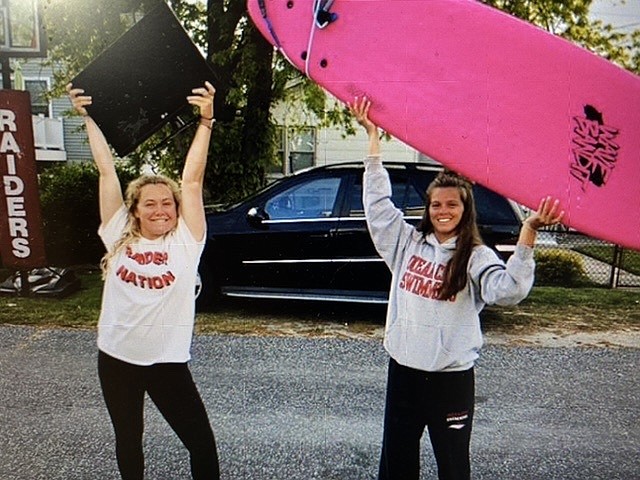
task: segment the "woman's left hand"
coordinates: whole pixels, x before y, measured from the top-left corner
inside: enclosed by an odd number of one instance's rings
[[[213,105],[215,94],[215,89],[212,84],[206,81],[204,87],[194,88],[192,91],[193,95],[187,96],[188,103],[199,108],[200,117],[207,119],[214,119],[214,105]]]
[[[549,195],[541,200],[538,210],[524,221],[524,224],[536,231],[542,227],[554,225],[560,223],[564,217],[565,211],[560,209],[558,199],[553,200]]]

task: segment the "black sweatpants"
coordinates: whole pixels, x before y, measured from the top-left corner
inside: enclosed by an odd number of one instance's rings
[[[98,372],[105,401],[115,430],[117,463],[123,480],[143,480],[144,462],[142,441],[143,433],[143,410],[144,396],[146,392],[190,453],[191,472],[194,480],[219,480],[219,470],[217,452],[214,437],[205,408],[186,363],[167,363],[148,366],[138,366],[119,360],[99,351],[98,362]]]
[[[382,451],[379,472],[379,480],[415,480],[419,479],[420,461],[420,440],[426,426],[427,428],[437,464],[439,480],[470,480],[469,448],[474,408],[474,368],[460,372],[443,372],[431,373],[403,366],[391,359],[389,365]]]

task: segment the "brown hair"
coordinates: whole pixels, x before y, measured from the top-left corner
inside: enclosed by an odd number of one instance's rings
[[[129,183],[125,193],[125,204],[128,214],[127,224],[120,239],[114,245],[112,249],[108,250],[102,258],[100,263],[102,274],[104,279],[108,270],[110,259],[116,255],[123,247],[130,244],[141,237],[140,222],[135,216],[135,212],[139,202],[142,188],[147,185],[155,185],[159,184],[166,185],[172,192],[176,206],[176,211],[179,212],[179,208],[181,201],[181,194],[179,185],[174,180],[162,175],[142,175]]]
[[[465,288],[468,280],[467,270],[468,262],[474,247],[483,244],[477,224],[477,216],[471,183],[465,178],[451,171],[446,170],[439,173],[429,185],[426,191],[427,196],[425,212],[421,221],[417,228],[425,236],[435,231],[429,215],[429,208],[432,192],[437,188],[453,187],[458,189],[464,208],[460,222],[456,230],[457,238],[455,252],[445,268],[443,282],[437,297],[442,300],[449,299]]]

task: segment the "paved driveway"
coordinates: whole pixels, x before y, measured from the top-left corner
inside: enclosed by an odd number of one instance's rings
[[[373,479],[379,453],[387,356],[377,341],[209,336],[200,336],[195,339],[193,371],[207,405],[218,443],[223,478],[252,480]],[[640,478],[640,429],[637,422],[640,409],[640,349],[568,348],[529,348],[488,345],[477,368],[477,409],[472,446],[474,478],[487,480],[528,479],[553,480],[628,480]],[[94,332],[0,326],[0,480],[34,480],[117,479],[111,427],[98,389],[95,366]],[[148,406],[145,442],[148,480],[189,479],[186,452],[153,407]],[[429,445],[423,449],[423,479],[436,479]]]

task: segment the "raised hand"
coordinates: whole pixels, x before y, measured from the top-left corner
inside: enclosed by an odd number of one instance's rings
[[[346,103],[351,113],[359,124],[363,126],[369,135],[370,134],[377,133],[377,126],[369,119],[368,115],[371,102],[365,96],[361,99],[355,97],[353,103]]]
[[[188,103],[199,108],[199,113],[201,117],[208,120],[214,118],[214,110],[213,103],[215,95],[215,89],[211,83],[205,82],[204,87],[199,87],[192,90],[193,95],[187,96]]]
[[[565,210],[560,210],[559,201],[558,199],[552,200],[551,196],[547,196],[542,199],[536,212],[527,218],[524,222],[525,225],[534,230],[537,230],[543,227],[557,224],[561,222],[565,214]]]
[[[84,95],[84,90],[79,88],[73,88],[73,84],[69,83],[66,86],[66,90],[69,96],[72,103],[74,109],[79,115],[83,116],[88,116],[88,111],[87,113],[86,107],[92,104],[92,97],[90,96]]]

